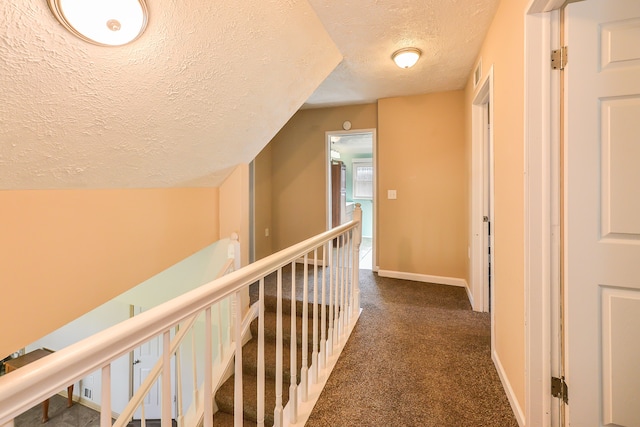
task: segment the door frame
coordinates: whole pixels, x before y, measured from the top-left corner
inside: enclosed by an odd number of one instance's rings
[[[371,133],[372,137],[372,162],[374,166],[373,185],[372,214],[372,271],[377,272],[378,268],[376,263],[377,221],[377,177],[378,173],[377,154],[377,134],[375,128],[367,128],[363,129],[356,129],[336,131],[325,131],[325,187],[326,207],[325,211],[326,217],[326,229],[330,230],[332,208],[331,185],[331,137],[343,135],[354,134]]]
[[[559,10],[566,0],[531,0],[525,10],[524,89],[524,185],[525,245],[524,250],[525,284],[525,380],[526,408],[525,425],[547,427],[560,425],[559,406],[550,395],[551,379],[559,365],[560,316],[559,312],[560,296],[560,126],[559,118],[560,94],[560,73],[552,72],[550,64],[551,51],[559,47]]]
[[[173,419],[177,419],[178,413],[178,401],[177,397],[178,389],[178,369],[180,369],[177,363],[176,353],[170,356],[171,369],[171,399],[172,403],[171,408],[171,416]],[[136,350],[139,350],[144,343],[129,352],[129,400],[132,399],[136,391],[135,376],[136,378],[135,369]],[[132,318],[146,310],[140,306],[129,304],[129,312],[130,318]],[[132,416],[132,419],[137,420],[136,416],[141,408],[137,408]],[[160,392],[162,392],[162,381],[160,376],[157,381],[159,381]],[[171,338],[177,333],[177,329],[173,328],[172,327]],[[164,356],[161,350],[157,358],[159,360]],[[136,311],[141,309],[144,310],[136,315]],[[144,417],[148,420],[154,418]],[[162,340],[162,335],[157,339]]]
[[[492,312],[491,321],[492,353],[494,349],[493,312],[489,304],[493,300],[493,295],[489,295],[489,290],[493,291],[493,273],[490,284],[485,277],[487,262],[487,243],[484,237],[484,224],[483,217],[485,200],[489,198],[489,221],[493,224],[494,200],[493,131],[488,132],[488,141],[485,122],[487,112],[492,121],[494,116],[493,108],[494,102],[494,74],[492,66],[479,84],[471,106],[472,110],[471,187],[472,188],[471,213],[471,284],[472,306],[474,311]],[[493,243],[495,231],[495,227],[493,227],[489,242],[490,247],[494,247]],[[484,188],[487,178],[489,183],[489,188]],[[488,165],[485,163],[488,155]]]

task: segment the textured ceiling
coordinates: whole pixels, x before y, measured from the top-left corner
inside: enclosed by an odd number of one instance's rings
[[[307,101],[305,108],[356,103],[372,102],[382,98],[462,89],[471,72],[474,62],[500,0],[349,0],[341,1],[309,0],[328,32],[345,58]],[[392,52],[405,47],[418,47],[423,53],[421,58],[412,69],[399,69],[391,59]]]
[[[219,185],[236,164],[250,162],[303,103],[308,107],[372,102],[380,98],[458,89],[464,85],[499,0],[351,0],[341,1],[267,0],[226,3],[202,0],[147,0],[150,16],[144,36],[128,46],[112,48],[93,46],[71,35],[53,18],[45,0],[0,1],[0,190],[67,188],[138,188]],[[390,59],[391,52],[406,46],[418,47],[425,53],[416,66],[408,70],[398,69]]]
[[[261,1],[229,3],[201,0],[149,0],[149,25],[141,38],[125,47],[100,47],[89,44],[71,35],[53,18],[45,0],[0,1],[0,189],[99,188],[134,188],[219,185],[234,165],[250,162],[341,60],[341,55],[306,1]]]

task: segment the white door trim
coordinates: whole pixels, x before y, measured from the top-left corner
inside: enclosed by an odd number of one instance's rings
[[[325,160],[326,165],[325,169],[326,201],[326,229],[330,230],[332,208],[331,185],[331,136],[336,136],[348,134],[371,133],[372,137],[372,162],[374,166],[373,187],[373,196],[372,203],[373,207],[372,218],[372,239],[373,243],[372,250],[372,271],[377,272],[379,268],[376,263],[377,232],[377,177],[378,173],[377,152],[377,132],[376,128],[367,128],[363,129],[358,129],[335,131],[325,131]]]
[[[551,50],[558,47],[555,32],[559,18],[558,9],[565,1],[532,0],[525,12],[525,65],[524,155],[525,271],[525,379],[526,407],[525,425],[546,427],[558,425],[559,418],[550,393],[551,376],[555,374],[553,367],[559,358],[559,353],[553,337],[558,337],[559,303],[560,218],[559,191],[560,187],[559,140],[559,74],[552,73],[550,62]]]
[[[489,114],[493,119],[493,67],[491,67],[480,83],[471,105],[472,112],[471,183],[472,194],[471,203],[471,281],[470,285],[472,298],[472,306],[474,311],[486,312],[490,310],[489,301],[494,299],[488,295],[487,289],[489,287],[485,277],[486,246],[484,241],[483,204],[485,197],[485,174],[489,174],[490,189],[489,187],[490,212],[494,212],[493,205],[494,200],[493,189],[493,131],[489,132],[489,171],[485,170],[485,149],[486,129],[484,121],[486,117],[486,104],[489,103]],[[496,227],[492,227],[492,241]],[[492,331],[492,351],[493,349],[493,330]],[[493,328],[493,316],[491,323]]]

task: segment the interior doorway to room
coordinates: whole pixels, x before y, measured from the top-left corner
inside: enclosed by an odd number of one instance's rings
[[[362,214],[362,243],[360,249],[360,269],[366,269],[375,270],[375,200],[376,188],[375,129],[366,129],[362,130],[327,132],[326,136],[327,180],[327,230],[350,220],[356,203],[361,204]]]
[[[130,374],[131,384],[130,390],[133,397],[162,355],[163,337],[160,335],[142,344],[142,345],[131,352],[132,370]],[[140,406],[136,411],[133,418],[135,420],[140,420],[144,418],[147,420],[158,420],[162,418],[162,398],[161,379],[157,379],[152,386],[150,391],[145,395],[144,402],[144,417]],[[171,359],[171,381],[172,387],[171,391],[172,409],[172,418],[174,418],[177,410],[175,355]],[[130,306],[132,316],[138,315],[146,310],[139,306]]]
[[[484,129],[483,136],[483,195],[482,199],[483,205],[483,249],[484,253],[483,268],[483,285],[485,305],[485,310],[491,311],[491,303],[492,295],[491,291],[492,283],[492,221],[493,217],[492,213],[492,198],[493,178],[491,173],[492,157],[491,136],[492,129],[491,118],[491,109],[490,100],[482,105],[483,111],[483,123]]]
[[[477,311],[491,311],[492,304],[494,269],[492,257],[494,250],[494,239],[495,229],[493,221],[493,190],[494,186],[493,163],[492,106],[493,88],[493,69],[491,68],[480,85],[472,105],[472,124],[473,128],[472,141],[472,245],[471,250],[473,309]]]

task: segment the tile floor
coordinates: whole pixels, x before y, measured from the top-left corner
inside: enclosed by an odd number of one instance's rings
[[[360,269],[372,270],[373,259],[372,258],[372,238],[364,237],[363,236],[360,248],[360,263],[359,265]]]

